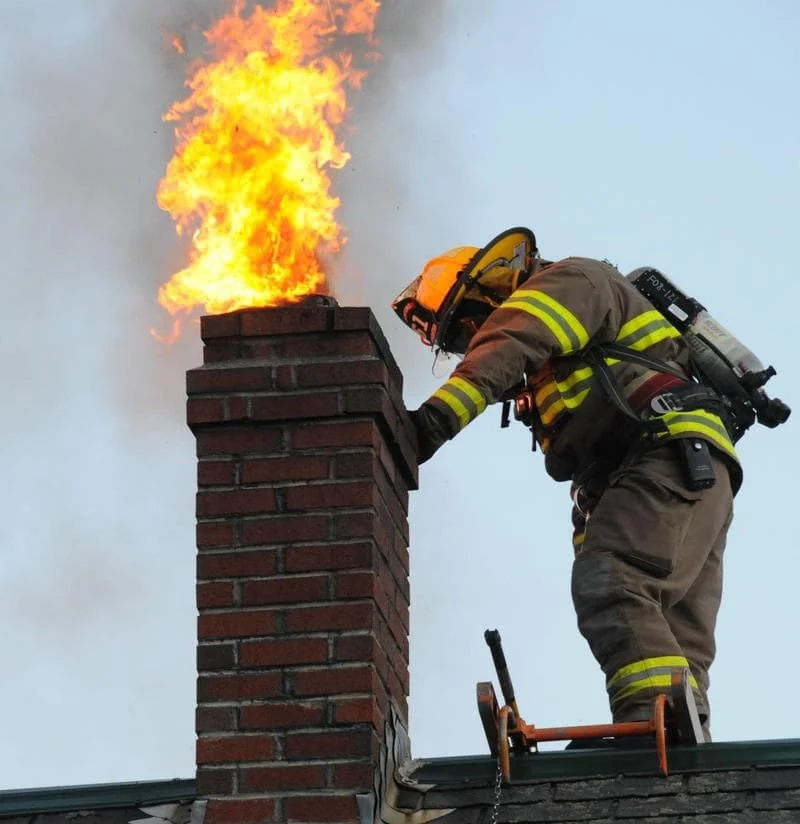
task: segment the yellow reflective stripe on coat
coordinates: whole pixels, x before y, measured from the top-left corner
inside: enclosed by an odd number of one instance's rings
[[[544,323],[559,343],[563,354],[579,351],[589,343],[589,335],[581,322],[571,311],[547,294],[537,290],[516,290],[509,299],[502,304],[503,309],[513,308],[523,311],[535,317]]]
[[[580,405],[589,393],[592,383],[594,373],[590,366],[575,370],[562,381],[556,383],[565,406],[569,409],[575,409]]]
[[[722,421],[718,415],[701,409],[682,412],[668,412],[660,416],[667,429],[665,436],[682,437],[694,435],[707,440],[738,461],[738,456],[729,434]]]
[[[536,391],[534,399],[537,411],[541,421],[545,426],[549,426],[566,408],[557,385],[555,381],[550,381],[542,386]]]
[[[662,656],[653,658],[644,659],[625,666],[618,670],[607,682],[607,689],[612,706],[621,700],[640,691],[652,688],[670,687],[673,670],[689,667],[688,660],[683,656]],[[689,682],[692,687],[696,689],[698,685],[694,676],[690,674]]]
[[[620,329],[615,341],[619,345],[638,351],[642,351],[665,339],[680,337],[680,333],[658,310],[648,310],[625,323]]]
[[[486,409],[487,401],[477,388],[465,379],[457,376],[453,376],[433,394],[432,398],[436,398],[447,406],[457,417],[460,431]]]

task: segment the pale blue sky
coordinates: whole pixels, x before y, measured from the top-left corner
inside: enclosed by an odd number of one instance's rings
[[[0,786],[13,787],[191,776],[194,768],[194,447],[184,423],[183,371],[201,362],[196,333],[167,351],[147,333],[165,321],[155,302],[155,287],[180,259],[168,219],[155,207],[154,190],[169,154],[169,136],[158,119],[180,89],[182,64],[160,50],[164,24],[185,26],[202,3],[186,0],[5,0],[6,24],[0,36],[0,91],[4,105],[2,196],[3,287],[0,377],[6,389],[1,415],[4,538],[0,568],[0,655],[6,666],[0,694]],[[659,266],[780,372],[769,388],[796,407],[795,319],[800,168],[798,7],[788,0],[640,2],[424,0],[442,12],[439,23],[427,16],[416,43],[387,35],[383,85],[354,99],[353,160],[338,178],[350,240],[338,277],[340,301],[373,306],[406,374],[406,403],[414,407],[439,386],[428,354],[387,309],[392,298],[431,256],[454,245],[481,244],[510,225],[529,224],[546,256],[606,256],[625,271],[644,264]],[[474,700],[474,683],[494,676],[482,630],[500,628],[525,720],[542,726],[606,721],[604,681],[576,628],[569,595],[570,547],[567,488],[548,480],[523,428],[499,430],[499,409],[491,409],[423,468],[412,506],[412,746],[415,757],[482,753],[485,748]],[[741,446],[746,476],[729,542],[717,664],[712,668],[713,729],[718,740],[800,737],[800,714],[793,701],[797,560],[792,520],[799,433],[794,420],[779,430],[753,429]],[[411,16],[423,0],[406,0]]]

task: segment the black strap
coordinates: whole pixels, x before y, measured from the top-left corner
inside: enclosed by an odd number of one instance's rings
[[[660,372],[669,374],[683,381],[687,380],[687,376],[681,371],[660,360],[651,357],[616,343],[595,343],[587,347],[587,353],[592,350],[597,350],[605,357],[611,357],[631,362],[651,369]]]
[[[636,423],[638,427],[652,431],[663,431],[667,427],[660,418],[650,420],[644,419],[631,407],[627,399],[620,391],[616,381],[604,358],[606,347],[602,346],[592,346],[586,349],[583,354],[587,363],[593,365],[595,373],[607,395],[624,415]]]

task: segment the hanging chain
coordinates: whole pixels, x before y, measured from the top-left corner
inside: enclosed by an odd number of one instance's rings
[[[494,791],[494,801],[492,813],[491,824],[497,824],[499,816],[502,786],[502,776],[501,761],[498,754]]]

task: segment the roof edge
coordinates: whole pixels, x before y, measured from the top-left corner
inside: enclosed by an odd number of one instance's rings
[[[0,817],[22,814],[33,814],[55,812],[148,806],[166,803],[183,803],[193,801],[198,796],[195,778],[166,780],[50,787],[0,791]]]
[[[655,748],[630,750],[616,749],[559,750],[511,757],[511,779],[514,783],[608,777],[618,775],[648,775],[659,774],[657,754]],[[670,773],[696,772],[800,765],[800,739],[779,739],[760,741],[715,742],[692,747],[669,747],[667,753]],[[408,777],[411,784],[434,785],[441,788],[473,786],[491,784],[496,778],[497,760],[487,755],[428,759],[415,759],[415,766]]]

